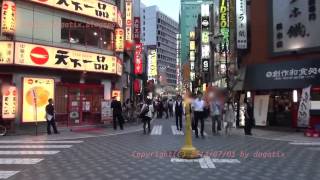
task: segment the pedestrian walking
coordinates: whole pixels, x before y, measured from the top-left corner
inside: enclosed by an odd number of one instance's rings
[[[113,111],[113,126],[114,130],[117,130],[117,124],[119,124],[121,130],[123,130],[123,123],[124,119],[123,121],[122,111],[121,102],[116,100],[116,97],[112,97],[111,107]]]
[[[226,135],[230,135],[231,134],[231,130],[233,125],[235,121],[235,114],[234,107],[232,103],[233,102],[228,102],[227,105],[225,113],[225,123],[226,121],[225,133]]]
[[[176,126],[177,130],[182,131],[183,124],[182,123],[183,107],[182,97],[180,96],[178,96],[176,101],[175,104],[175,112],[176,122]]]
[[[154,111],[153,106],[151,100],[147,99],[143,105],[141,109],[141,111],[139,115],[140,119],[141,118],[143,122],[143,128],[144,132],[142,133],[146,134],[146,127],[148,124],[148,133],[152,132],[151,131],[151,127],[150,122],[152,118],[152,112]]]
[[[253,107],[251,100],[252,99],[246,98],[245,109],[245,128],[244,126],[245,135],[252,135],[252,127],[254,126],[254,122]]]
[[[166,114],[166,119],[170,118],[169,117],[168,108],[168,100],[166,99],[163,100],[163,105],[164,111]]]
[[[203,93],[199,92],[197,97],[193,102],[192,108],[194,113],[194,126],[196,138],[198,138],[198,123],[200,120],[201,128],[200,132],[202,137],[203,139],[204,137],[204,114],[205,102],[202,98],[202,94]]]
[[[46,113],[47,127],[47,134],[50,135],[51,135],[51,125],[55,134],[59,134],[59,133],[56,126],[55,119],[55,112],[53,103],[53,99],[50,98],[48,101],[48,105],[45,108]]]
[[[217,134],[220,130],[221,132],[221,127],[222,113],[222,109],[221,104],[218,98],[216,97],[217,98],[213,99],[210,105],[210,110],[211,108],[210,114],[212,121],[212,133],[215,134]]]
[[[168,102],[168,106],[169,116],[170,118],[173,117],[173,111],[174,101],[171,99],[170,98]]]

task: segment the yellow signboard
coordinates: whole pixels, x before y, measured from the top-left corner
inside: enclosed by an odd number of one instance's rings
[[[193,31],[189,33],[189,37],[191,37],[188,39],[192,40],[195,40],[195,32]]]
[[[30,0],[30,1],[41,4],[68,11],[73,12],[92,17],[116,23],[118,22],[118,11],[116,6],[99,0]]]
[[[4,41],[0,41],[0,64],[12,64],[13,62],[14,47],[14,43],[12,42]]]
[[[45,117],[46,113],[45,108],[48,103],[49,98],[54,98],[54,80],[52,79],[36,78],[25,78],[27,77],[23,78],[23,101],[22,118],[23,122],[42,122],[46,121]]]
[[[148,76],[150,77],[154,77],[158,75],[157,70],[157,51],[155,50],[149,50],[148,53]]]
[[[17,97],[17,90],[15,86],[4,86],[2,90],[2,118],[5,119],[13,119],[16,117],[16,113]]]
[[[1,32],[4,34],[9,34],[13,35],[15,34],[16,26],[16,4],[12,1],[10,1],[4,0],[2,4],[1,22]]]
[[[118,29],[115,29],[115,51],[118,52],[123,52],[124,50],[124,30],[120,28],[116,28]]]
[[[195,50],[195,41],[190,41],[190,50],[193,51]]]
[[[73,70],[93,72],[103,73],[116,74],[116,67],[117,59],[115,56],[111,56],[99,54],[85,52],[67,49],[53,47],[24,43],[17,42],[15,46],[15,64],[31,66],[40,67],[60,69]]]

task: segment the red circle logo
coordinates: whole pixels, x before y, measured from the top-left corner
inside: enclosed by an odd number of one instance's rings
[[[28,84],[33,84],[33,80],[31,79],[29,79],[28,82]]]
[[[41,65],[45,64],[49,59],[49,55],[47,50],[41,47],[36,47],[31,51],[30,56],[31,60],[36,64]]]
[[[3,6],[3,10],[8,10],[9,6],[7,3],[4,3]]]

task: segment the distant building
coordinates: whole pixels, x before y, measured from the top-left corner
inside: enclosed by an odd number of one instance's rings
[[[156,47],[157,51],[157,63],[158,73],[161,69],[161,72],[166,71],[166,82],[171,86],[176,86],[177,82],[177,78],[176,77],[177,73],[176,64],[176,55],[177,51],[176,50],[177,46],[176,35],[178,34],[178,30],[179,26],[177,22],[159,10],[160,9],[156,6],[145,7],[144,5],[141,5],[140,15],[141,17],[141,42],[147,47],[151,46]]]

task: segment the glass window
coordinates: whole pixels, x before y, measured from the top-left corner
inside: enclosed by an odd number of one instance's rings
[[[113,50],[113,32],[110,30],[109,30],[102,28],[101,31],[101,35],[100,42],[101,46],[99,46],[103,49],[108,50]]]
[[[99,47],[100,35],[100,29],[97,27],[88,25],[86,29],[86,44],[89,46]]]
[[[85,23],[77,22],[78,21],[73,21],[73,24],[75,25],[70,24],[70,35],[69,42],[73,44],[78,44],[85,45]]]
[[[71,20],[66,19],[62,18],[61,29],[61,38],[62,42],[69,42],[69,36],[71,35],[69,35]]]

